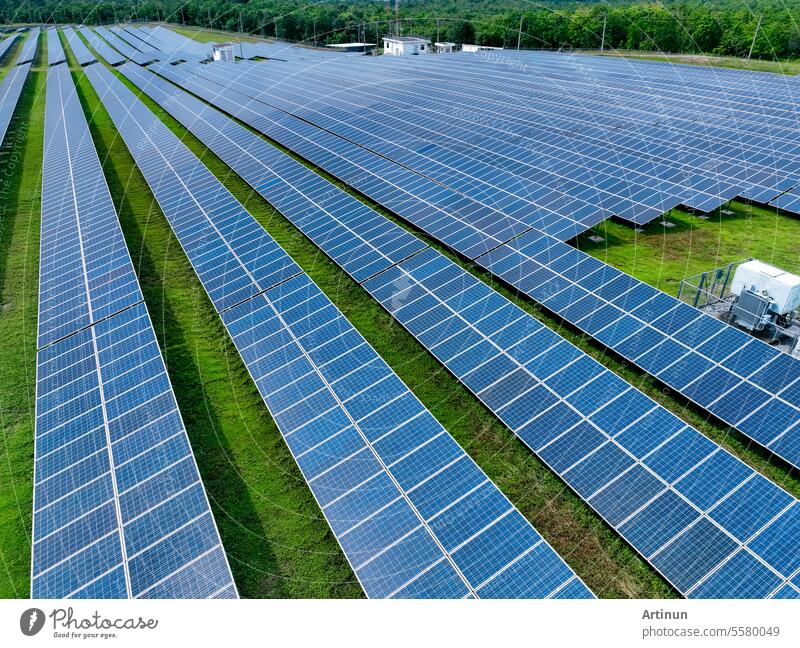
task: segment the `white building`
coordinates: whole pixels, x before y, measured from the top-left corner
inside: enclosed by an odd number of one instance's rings
[[[235,62],[234,44],[230,42],[222,43],[212,44],[212,56],[214,61]]]
[[[481,45],[469,44],[462,44],[462,52],[473,53],[481,51],[502,50],[504,47],[497,47]]]
[[[436,42],[434,43],[437,53],[451,53],[454,51],[455,43],[449,42]]]
[[[431,41],[427,39],[419,37],[383,37],[384,54],[399,56],[425,54],[429,53]]]

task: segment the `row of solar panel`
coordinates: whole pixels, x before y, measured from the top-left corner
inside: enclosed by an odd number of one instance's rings
[[[375,214],[352,209],[351,203],[357,201],[212,108],[140,70],[125,65],[123,72],[193,133],[354,277],[360,276],[346,248],[363,260],[381,259],[388,268],[364,282],[364,287],[446,366],[682,592],[713,597],[800,596],[787,581],[795,577],[799,506],[789,495],[651,401],[430,247],[418,252],[405,231]],[[391,265],[400,249],[411,257]],[[789,548],[781,544],[791,526]],[[738,548],[752,539],[754,550]],[[720,567],[719,571],[698,586],[703,577]],[[764,530],[775,517],[780,522]]]
[[[35,59],[38,46],[39,37],[41,32],[40,28],[37,27],[32,29],[28,32],[27,38],[24,42],[21,50],[16,60],[17,65],[28,63],[32,63]]]
[[[0,61],[17,41],[17,36],[18,35],[14,34],[9,37],[2,40],[0,40]]]
[[[449,222],[443,218],[421,219],[400,191],[389,185],[389,190],[365,190],[373,183],[370,175],[356,176],[353,160],[360,161],[358,149],[322,130],[310,131],[308,123],[256,107],[264,105],[230,88],[230,83],[210,81],[217,73],[202,71],[209,79],[193,76],[189,70],[159,67],[158,72],[214,103],[360,190],[432,236],[480,264],[633,362],[658,343],[669,341],[657,351],[671,351],[670,360],[661,366],[646,361],[639,365],[743,433],[795,465],[800,464],[800,440],[792,431],[800,422],[800,402],[798,361],[719,321],[715,320],[571,247],[533,231],[506,246],[498,247],[520,232],[520,227],[508,228],[509,219],[485,217],[480,221],[465,217],[464,201]],[[405,191],[428,198],[425,180],[406,176],[407,170],[402,169]],[[379,157],[380,163],[371,173],[380,171],[385,183],[393,177],[388,161]],[[539,241],[536,247],[525,248],[526,241]],[[479,256],[494,247],[498,249],[483,258]],[[249,95],[261,96],[259,90],[250,90]],[[500,236],[496,236],[497,228],[504,227]],[[668,357],[657,352],[663,363]],[[740,355],[731,355],[745,345]],[[503,265],[495,260],[508,257]]]
[[[123,56],[141,65],[145,65],[155,59],[150,53],[141,52],[132,46],[115,33],[105,27],[97,26],[94,29],[103,39]]]
[[[0,84],[0,145],[3,143],[15,111],[26,79],[27,79],[31,65],[29,64],[22,64],[9,70],[9,71]]]
[[[37,356],[37,370],[31,595],[35,598],[176,598],[237,597],[236,590],[159,348],[125,245],[101,166],[68,67],[58,64],[48,71],[43,166],[40,295],[40,346]],[[56,328],[42,322],[60,321]]]
[[[126,61],[125,57],[120,54],[98,35],[92,31],[89,27],[84,26],[77,29],[93,49],[105,62],[112,66],[120,65]]]
[[[590,596],[589,591],[444,430],[315,285],[184,145],[108,71],[89,67],[87,73],[143,173],[230,334],[363,588],[371,596],[499,597]],[[125,73],[134,76],[136,68],[126,64]]]
[[[63,30],[67,43],[79,65],[84,66],[96,62],[96,59],[85,44],[78,34],[73,28],[68,26],[63,28]]]
[[[47,54],[48,66],[52,66],[66,61],[65,53],[56,28],[53,27],[46,30],[47,44]]]

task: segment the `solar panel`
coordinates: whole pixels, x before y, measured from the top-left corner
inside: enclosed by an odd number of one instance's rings
[[[0,60],[2,60],[6,53],[10,50],[17,40],[17,36],[18,35],[14,34],[9,37],[2,40],[0,40]]]
[[[80,33],[103,60],[105,60],[109,65],[114,66],[124,63],[126,59],[116,51],[98,35],[93,32],[89,27],[84,26],[78,28]]]
[[[367,174],[380,172],[384,183],[391,177],[415,198],[431,194],[423,179],[407,170],[370,157],[366,172],[356,175],[360,168],[349,160],[364,160],[365,153],[319,129],[314,131],[291,116],[282,117],[251,107],[244,95],[208,81],[196,80],[189,71],[161,68],[158,73],[186,87],[332,173],[483,267],[665,382],[669,386],[796,467],[800,461],[800,390],[795,382],[800,374],[796,359],[784,355],[724,323],[703,314],[553,238],[532,229],[505,246],[512,232],[520,235],[519,222],[492,211],[481,213],[456,194],[450,211],[458,218],[432,217],[430,207],[422,218],[400,189],[376,190],[377,182]],[[348,160],[332,158],[346,149]],[[676,355],[664,365],[667,349]],[[434,185],[439,196],[444,192],[440,185]],[[652,347],[663,343],[658,349],[646,356]],[[472,227],[466,236],[464,227]]]
[[[90,68],[87,73],[154,193],[229,332],[365,592],[372,597],[555,596],[568,587],[572,597],[592,595],[518,511],[504,497],[328,299],[186,147],[114,77],[105,70]],[[235,298],[225,299],[215,292],[222,285],[236,286]],[[124,70],[134,78],[137,69],[127,65]]]
[[[77,311],[89,313],[85,320],[69,318],[70,326],[60,327],[56,336],[40,326],[37,372],[31,597],[36,598],[176,598],[237,597],[236,590],[148,314],[137,285],[128,285],[135,278],[104,177],[68,68],[56,65],[48,72],[42,186],[42,263],[40,277],[40,314]],[[76,283],[54,290],[53,276],[61,270],[59,259]],[[78,240],[78,249],[58,250],[64,240]],[[82,269],[74,273],[72,265],[76,253]],[[110,287],[121,277],[121,293]],[[83,300],[74,298],[82,290]]]
[[[9,71],[0,84],[0,145],[4,140],[18,102],[21,92],[30,70],[30,64],[23,64],[9,70]]]
[[[683,593],[692,596],[767,597],[782,588],[795,571],[792,556],[798,542],[778,548],[765,537],[776,537],[770,522],[777,516],[784,530],[799,508],[796,500],[603,367],[439,253],[427,247],[364,281],[365,288],[471,391]],[[292,173],[300,164],[202,102],[130,65],[121,71],[175,117],[322,248],[328,243],[318,230],[329,230],[336,242],[327,254],[336,260],[339,248],[394,250],[394,241],[407,233],[384,219],[384,228],[374,225],[358,232],[366,217],[347,218],[349,196],[320,177],[313,183],[304,172]],[[751,548],[742,549],[760,583],[748,589],[712,574],[715,568],[740,561],[737,548],[752,539],[761,552],[756,559]],[[702,551],[704,541],[715,544],[691,570],[692,557]],[[333,225],[328,217],[334,204],[343,214]],[[336,262],[355,277],[347,256]],[[680,550],[667,548],[685,535],[695,540],[680,540]],[[737,520],[726,512],[734,498]],[[300,201],[303,194],[314,199],[310,204]],[[768,565],[759,561],[769,553]]]
[[[72,27],[64,27],[63,30],[65,36],[68,44],[74,56],[80,65],[83,66],[96,62],[96,59],[86,46],[77,33]]]
[[[31,29],[28,34],[27,38],[24,42],[16,61],[17,65],[33,62],[36,56],[41,29],[37,27]]]
[[[152,56],[155,60],[162,56],[158,49],[153,47],[137,38],[126,30],[119,27],[113,27],[109,30],[123,41],[135,49],[147,55]]]
[[[141,52],[130,45],[108,29],[101,26],[97,26],[93,28],[105,41],[126,58],[131,60],[140,65],[145,65],[157,59],[157,57],[149,53]]]
[[[48,66],[52,66],[66,61],[65,53],[56,28],[53,27],[46,30],[47,40],[47,50]]]

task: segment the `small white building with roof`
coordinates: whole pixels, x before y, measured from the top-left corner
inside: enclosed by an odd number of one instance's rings
[[[383,38],[383,42],[384,54],[398,56],[427,54],[430,50],[431,41],[425,38],[410,36],[391,36]]]
[[[434,45],[437,53],[452,53],[455,47],[455,43],[449,42],[435,42]]]
[[[212,44],[212,57],[214,61],[235,62],[234,42],[226,42],[224,43],[216,43]]]

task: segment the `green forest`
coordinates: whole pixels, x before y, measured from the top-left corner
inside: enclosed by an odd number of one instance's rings
[[[632,2],[560,2],[553,0],[535,3],[512,0],[400,0],[401,33],[426,36],[434,39],[530,49],[599,48],[602,42],[609,48],[677,53],[705,53],[746,57],[752,45],[752,57],[774,60],[800,57],[800,2],[796,0],[724,0],[652,3]],[[4,23],[76,23],[97,24],[131,21],[161,21],[320,44],[343,42],[359,39],[376,40],[395,31],[393,0],[381,2],[365,0],[311,2],[299,0],[145,0],[138,2],[118,0],[77,0],[67,3],[57,0],[0,0],[0,20]]]

